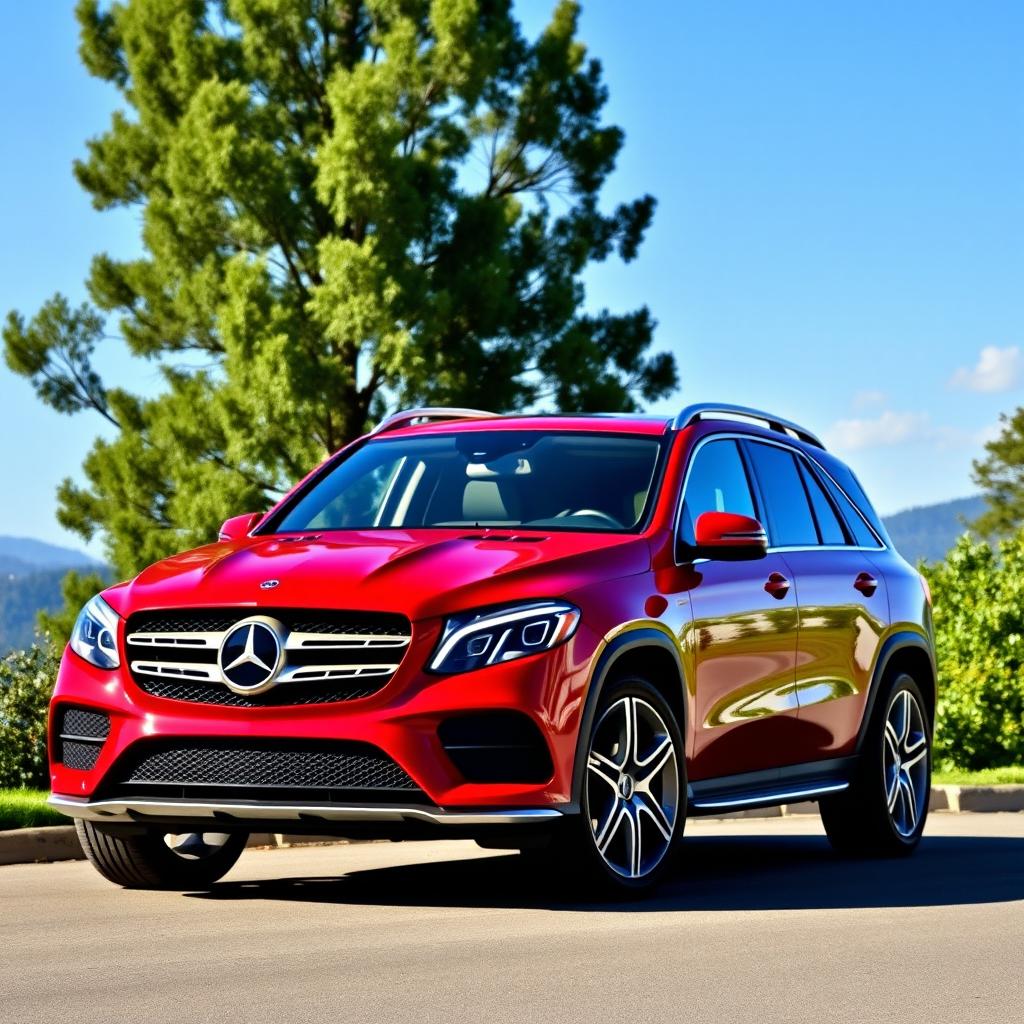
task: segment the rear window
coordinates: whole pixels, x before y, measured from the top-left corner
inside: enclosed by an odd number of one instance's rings
[[[808,494],[817,524],[822,544],[833,546],[842,546],[849,543],[841,518],[816,475],[804,459],[798,459],[804,484]]]
[[[846,506],[851,506],[860,515],[850,515],[849,519],[865,519],[872,528],[877,537],[864,530],[863,522],[859,522],[856,532],[859,536],[869,535],[870,540],[857,540],[862,546],[879,547],[879,538],[887,538],[887,533],[881,519],[878,515],[856,476],[850,468],[829,453],[823,452],[815,456],[827,472],[838,484],[848,497],[843,499]],[[829,488],[831,493],[837,489],[833,485]],[[853,528],[854,522],[848,523]],[[830,483],[827,479],[826,486]]]
[[[878,548],[880,543],[854,505],[827,475],[822,475],[822,481],[828,492],[842,513],[856,545],[861,547]]]
[[[786,448],[753,442],[746,445],[752,461],[764,503],[767,520],[766,527],[771,545],[777,547],[814,546],[819,544],[819,537],[795,456]]]

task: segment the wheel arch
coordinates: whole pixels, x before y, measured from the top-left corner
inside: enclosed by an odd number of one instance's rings
[[[663,626],[641,625],[619,633],[608,641],[598,658],[592,673],[578,735],[573,770],[572,794],[574,807],[579,808],[585,767],[586,748],[602,692],[609,683],[629,672],[641,673],[663,696],[675,715],[685,743],[687,718],[685,676],[677,642]]]
[[[933,730],[937,697],[937,675],[933,651],[926,637],[919,633],[907,630],[892,634],[883,643],[875,664],[867,700],[857,739],[857,751],[861,749],[866,734],[875,711],[876,699],[886,679],[899,672],[905,672],[912,676],[920,688],[928,706],[929,720]]]

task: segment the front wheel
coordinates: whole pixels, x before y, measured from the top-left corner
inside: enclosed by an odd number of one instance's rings
[[[876,707],[876,713],[866,735],[855,776],[846,792],[821,800],[821,817],[833,849],[845,854],[873,856],[899,856],[913,852],[920,840],[928,814],[931,773],[931,733],[927,705],[914,679],[906,674],[899,674],[891,682]]]
[[[141,835],[121,835],[103,830],[87,820],[77,819],[75,824],[84,853],[96,870],[110,881],[127,888],[146,889],[194,890],[207,888],[226,874],[239,858],[248,838],[245,833],[188,833],[170,834],[147,832]]]
[[[684,827],[686,800],[686,777],[683,740],[675,715],[663,696],[645,679],[633,677],[616,681],[601,697],[586,748],[586,765],[579,818],[567,823],[566,832],[556,844],[556,852],[567,875],[601,891],[637,891],[652,887],[662,879],[669,868]]]

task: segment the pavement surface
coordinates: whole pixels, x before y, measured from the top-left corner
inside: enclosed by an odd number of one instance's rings
[[[933,815],[918,854],[909,860],[865,863],[835,859],[815,819],[797,818],[690,823],[678,872],[656,896],[642,902],[585,904],[563,902],[517,855],[484,851],[469,843],[375,844],[246,852],[234,870],[209,894],[127,892],[113,887],[82,862],[0,866],[0,1022],[227,1021],[378,1022],[614,1021],[801,1022],[1018,1022],[1024,994],[1024,814]]]

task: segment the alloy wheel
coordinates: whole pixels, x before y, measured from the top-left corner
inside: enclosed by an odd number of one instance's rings
[[[929,795],[928,738],[923,715],[918,701],[910,691],[903,689],[896,693],[890,705],[886,718],[883,747],[883,773],[888,811],[894,829],[903,838],[909,838],[914,834],[925,811]]]
[[[602,715],[592,736],[587,762],[587,804],[594,843],[605,864],[620,877],[638,879],[650,874],[664,859],[672,844],[680,800],[679,772],[675,744],[664,719],[652,705],[640,697],[625,696],[611,704]]]

